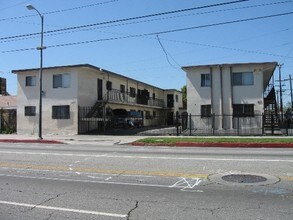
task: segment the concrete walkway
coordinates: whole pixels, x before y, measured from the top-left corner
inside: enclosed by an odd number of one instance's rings
[[[113,144],[126,144],[134,142],[139,139],[144,138],[140,136],[123,136],[101,135],[69,135],[65,136],[61,135],[45,135],[43,136],[43,140],[39,140],[37,135],[29,135],[7,134],[0,134],[0,142],[15,143],[36,143],[59,144],[63,143],[70,144],[93,143],[91,144],[99,143],[104,142],[102,143]]]
[[[274,138],[278,139],[287,138],[292,138],[292,143],[228,143],[223,143],[217,142],[209,143],[181,142],[170,144],[155,144],[145,145],[147,144],[136,142],[140,139],[148,137],[146,136],[129,136],[107,135],[66,135],[68,136],[60,135],[44,135],[43,140],[39,140],[37,135],[28,135],[6,134],[0,134],[0,142],[13,143],[33,143],[56,144],[100,144],[102,143],[106,145],[121,144],[127,144],[135,146],[157,146],[196,147],[213,147],[236,148],[293,148],[293,137],[281,136],[283,137],[278,136],[278,137],[273,136],[249,137],[257,139],[262,138]],[[214,136],[211,138],[224,138],[222,137]],[[186,138],[194,138],[193,136],[189,137],[183,137]],[[236,137],[239,138],[248,138],[246,137]],[[210,138],[209,136],[204,138]],[[165,137],[170,137],[169,135]]]

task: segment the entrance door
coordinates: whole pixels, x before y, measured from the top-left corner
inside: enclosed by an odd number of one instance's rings
[[[174,107],[174,95],[172,94],[168,94],[167,97],[167,107],[171,108]]]
[[[97,85],[97,96],[98,100],[102,100],[103,98],[103,80],[99,79],[98,78]]]

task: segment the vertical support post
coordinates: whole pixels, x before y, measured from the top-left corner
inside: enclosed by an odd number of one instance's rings
[[[176,114],[175,118],[176,116],[176,133],[178,137],[179,135],[179,125],[178,114]]]
[[[262,137],[264,134],[264,130],[265,120],[264,113],[262,113]]]
[[[212,114],[212,133],[214,137],[215,134],[215,114]]]
[[[237,117],[237,134],[239,137],[240,133],[240,117]]]
[[[191,120],[191,113],[189,116],[189,129],[190,133],[189,131],[189,136],[191,136],[191,123],[192,125]]]
[[[270,134],[274,135],[274,116],[275,115],[271,114],[271,131],[272,133]]]

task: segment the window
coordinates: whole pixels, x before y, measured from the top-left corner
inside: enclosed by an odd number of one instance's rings
[[[35,116],[36,114],[36,107],[34,106],[25,106],[25,116]]]
[[[249,85],[253,85],[253,73],[251,72],[240,72],[238,73],[233,73],[233,85],[246,85],[244,86]]]
[[[201,117],[211,117],[211,105],[201,105]]]
[[[157,99],[156,98],[156,96],[154,92],[152,96],[153,100]]]
[[[153,117],[156,118],[156,111],[153,111]]]
[[[107,90],[112,90],[112,82],[111,81],[107,81],[106,86]]]
[[[125,85],[120,85],[120,91],[121,93],[125,93]]]
[[[254,117],[254,104],[233,104],[233,116],[236,117]]]
[[[178,104],[178,95],[175,95],[175,99]]]
[[[135,97],[136,93],[136,89],[132,87],[130,87],[130,97]]]
[[[70,74],[68,73],[64,74],[57,74],[53,75],[53,88],[69,88],[70,86]]]
[[[36,86],[36,76],[27,76],[26,79],[26,86]]]
[[[211,85],[211,75],[209,74],[201,74],[201,87],[210,87]]]
[[[68,105],[62,105],[58,106],[52,106],[52,119],[70,119],[70,106]]]

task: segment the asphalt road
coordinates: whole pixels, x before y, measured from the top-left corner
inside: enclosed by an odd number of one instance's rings
[[[235,149],[213,148],[179,148],[157,147],[135,147],[101,142],[94,144],[47,145],[43,144],[0,144],[0,220],[15,219],[185,219],[293,219],[293,149]]]

